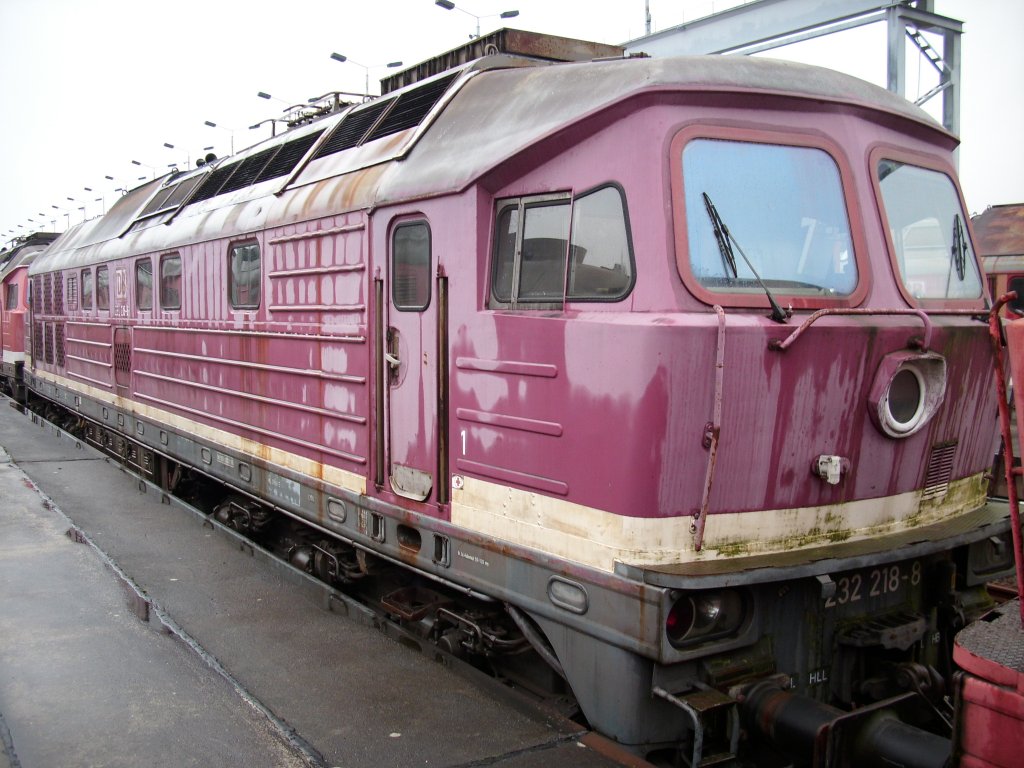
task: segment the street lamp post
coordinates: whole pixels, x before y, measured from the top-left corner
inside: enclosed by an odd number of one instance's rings
[[[519,10],[512,10],[504,11],[498,14],[492,14],[479,16],[468,11],[456,5],[450,0],[435,0],[435,5],[447,10],[457,10],[473,17],[476,21],[476,33],[472,39],[479,38],[481,30],[480,25],[481,19],[498,17],[505,19],[517,17],[519,14]]]
[[[122,196],[127,194],[127,181],[122,182],[110,175],[105,175],[104,178],[110,182],[112,186],[119,184],[122,184],[122,186],[115,186],[113,191],[121,193]]]
[[[86,221],[86,205],[84,201],[80,201],[76,199],[71,197],[66,197],[67,200],[80,205],[78,206],[78,210],[82,212],[82,222]]]
[[[186,150],[186,162],[185,166],[187,170],[191,165],[191,159],[190,152]],[[175,145],[167,142],[163,142],[163,147],[168,149],[174,152],[176,148]],[[168,165],[168,168],[173,168],[177,169],[179,163],[173,163]]]
[[[218,128],[229,132],[230,136],[230,140],[231,154],[234,155],[234,133],[236,129],[225,126],[218,125],[217,123],[209,120],[204,121],[204,125],[213,128]],[[213,149],[211,147],[206,149]]]
[[[349,62],[363,68],[365,73],[364,86],[364,94],[365,98],[369,98],[369,72],[371,68],[378,68],[382,67],[389,68],[397,68],[403,65],[403,61],[395,61],[384,64],[370,65],[365,65],[337,52],[331,52],[330,58],[341,63]]]
[[[133,159],[131,160],[131,164],[142,167],[145,167],[150,169],[152,173],[152,178],[155,179],[155,174],[156,168],[147,164],[138,161]]]
[[[66,229],[70,227],[70,212],[66,209],[62,207],[56,205],[52,205],[51,208],[62,212],[66,217]]]

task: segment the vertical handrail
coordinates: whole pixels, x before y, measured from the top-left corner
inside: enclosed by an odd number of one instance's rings
[[[710,496],[713,483],[720,434],[724,379],[724,364],[726,317],[724,310],[721,306],[715,304],[714,309],[717,315],[718,321],[715,368],[715,388],[712,421],[707,424],[705,430],[705,445],[709,453],[701,505],[693,525],[694,543],[695,552],[702,549],[706,521],[710,505]]]
[[[1017,298],[1016,292],[1010,292],[999,298],[989,313],[989,330],[994,352],[994,362],[1000,425],[1003,445],[1004,470],[1009,501],[1017,590],[1022,628],[1024,628],[1024,549],[1022,539],[1018,499],[1015,480],[1014,455],[1003,353],[1003,332],[999,312],[1004,305]]]
[[[374,348],[373,353],[375,377],[374,386],[374,458],[374,483],[379,488],[383,487],[385,476],[385,432],[384,428],[385,408],[385,383],[387,375],[384,356],[387,339],[384,312],[384,284],[382,279],[375,277],[373,282],[374,286]]]
[[[448,279],[439,266],[439,273],[437,277],[437,453],[437,467],[436,496],[438,504],[448,504],[451,490],[449,444],[449,372],[448,303]]]

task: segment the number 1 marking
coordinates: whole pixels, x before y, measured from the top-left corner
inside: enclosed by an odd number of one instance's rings
[[[466,454],[466,430],[461,430],[462,451],[462,455],[465,456]]]

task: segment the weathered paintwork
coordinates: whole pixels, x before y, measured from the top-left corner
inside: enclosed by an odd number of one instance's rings
[[[679,740],[687,728],[667,699],[651,699],[652,681],[675,696],[699,681],[725,689],[735,679],[781,671],[818,697],[855,700],[853,673],[872,662],[873,645],[840,647],[840,637],[878,615],[896,614],[919,658],[937,657],[939,642],[923,636],[941,598],[927,583],[947,584],[952,555],[1005,532],[1004,516],[985,506],[985,479],[996,441],[990,351],[983,322],[987,297],[919,306],[900,284],[876,178],[876,158],[912,159],[954,178],[950,155],[957,141],[912,105],[855,79],[819,69],[753,59],[717,58],[502,67],[471,63],[417,126],[315,160],[317,143],[287,178],[271,179],[179,209],[162,222],[138,224],[137,217],[168,178],[130,192],[106,216],[71,233],[31,268],[38,294],[34,320],[34,391],[358,546],[528,612],[546,634],[592,724],[628,744]],[[680,148],[689,136],[704,136],[821,148],[837,165],[859,282],[844,296],[777,295],[794,316],[776,323],[761,292],[710,297],[688,272]],[[542,309],[513,309],[491,301],[497,201],[546,195],[576,196],[608,186],[620,191],[628,213],[631,288],[617,301],[558,301]],[[943,399],[924,428],[900,439],[877,425],[879,392],[887,391],[897,360],[943,361]],[[665,630],[674,604],[699,590],[740,587],[744,620],[705,644],[674,643]],[[427,230],[429,301],[415,312],[400,303],[394,233],[410,222]],[[137,262],[150,258],[156,291],[163,256],[180,256],[181,308],[139,310],[134,277]],[[256,242],[261,252],[260,302],[234,309],[228,299],[230,248]],[[102,268],[111,272],[110,310],[83,309],[72,301],[74,280]],[[842,470],[833,484],[814,467],[821,456]],[[550,591],[556,580],[582,603],[566,607]],[[423,547],[402,548],[398,525],[413,529]],[[981,577],[971,569],[957,589],[976,590]],[[297,131],[341,125],[344,112]],[[780,344],[821,309],[836,309]],[[769,202],[756,186],[748,192],[754,210]]]

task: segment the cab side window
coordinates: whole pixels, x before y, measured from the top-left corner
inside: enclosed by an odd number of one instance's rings
[[[562,308],[565,301],[618,301],[628,294],[633,285],[634,263],[624,196],[617,186],[608,185],[573,198],[565,194],[518,198],[499,201],[496,214],[496,239],[494,243],[490,306],[526,309]]]

